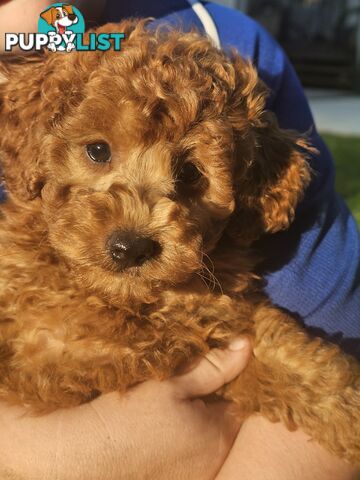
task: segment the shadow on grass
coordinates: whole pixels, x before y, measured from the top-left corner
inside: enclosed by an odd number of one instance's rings
[[[360,137],[348,136],[343,136],[323,133],[322,136],[330,149],[334,157],[336,166],[336,188],[345,200],[352,211],[360,226]]]

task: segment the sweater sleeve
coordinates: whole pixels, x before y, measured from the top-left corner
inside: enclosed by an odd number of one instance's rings
[[[282,127],[310,133],[310,142],[320,151],[310,159],[314,173],[313,180],[297,213],[296,220],[289,231],[274,236],[271,242],[271,254],[273,266],[269,267],[266,290],[273,302],[299,315],[307,327],[315,333],[338,343],[346,351],[360,358],[360,237],[356,223],[345,203],[335,192],[334,181],[334,164],[330,153],[316,130],[308,104],[301,86],[291,65],[282,52],[284,60],[282,74],[268,106],[275,112]],[[279,263],[279,259],[273,259],[280,252],[285,252],[288,257],[278,269],[274,265]]]

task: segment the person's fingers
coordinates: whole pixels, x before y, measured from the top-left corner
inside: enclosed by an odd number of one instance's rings
[[[251,348],[249,339],[245,337],[235,339],[226,349],[213,349],[205,356],[200,361],[192,370],[180,376],[175,377],[171,380],[172,386],[176,389],[176,394],[182,398],[192,398],[207,395],[217,390],[235,378],[246,366],[249,359]]]

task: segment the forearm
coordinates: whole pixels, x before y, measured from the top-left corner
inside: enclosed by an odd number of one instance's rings
[[[273,424],[259,416],[253,416],[244,423],[240,431],[232,449],[216,480],[305,480],[360,480],[360,471],[338,459],[330,454],[314,441],[301,431],[289,432],[281,423]]]

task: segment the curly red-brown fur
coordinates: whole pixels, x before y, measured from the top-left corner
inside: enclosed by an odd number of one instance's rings
[[[41,411],[82,403],[101,393],[125,388],[149,378],[165,378],[177,372],[192,356],[206,353],[211,346],[221,346],[240,333],[253,338],[254,355],[245,373],[224,389],[223,395],[237,403],[240,417],[259,412],[275,422],[281,420],[290,428],[300,427],[334,453],[355,463],[360,461],[360,364],[334,346],[308,336],[290,316],[270,305],[261,289],[261,280],[254,273],[257,259],[250,247],[264,232],[272,233],[288,227],[310,178],[306,140],[296,133],[280,130],[272,113],[265,111],[266,90],[252,65],[234,52],[227,56],[197,32],[183,33],[167,28],[150,31],[145,21],[129,20],[117,25],[106,25],[100,31],[124,31],[127,36],[123,51],[73,53],[66,55],[49,53],[0,65],[0,95],[1,161],[9,198],[3,207],[0,222],[0,396],[30,406],[32,410]],[[160,253],[141,265],[119,271],[106,248],[109,237],[118,230],[152,238],[162,247]],[[111,146],[112,162],[94,165],[86,155],[85,145],[104,140]],[[185,162],[193,163],[203,175],[192,185],[181,184],[179,174]]]

